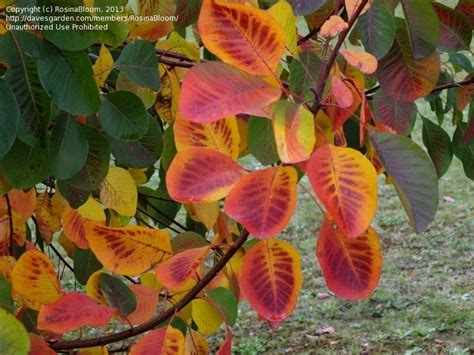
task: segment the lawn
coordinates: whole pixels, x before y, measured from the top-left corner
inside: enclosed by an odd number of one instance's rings
[[[474,352],[474,243],[474,182],[465,178],[460,162],[455,158],[449,172],[440,179],[440,207],[435,220],[424,234],[414,234],[393,186],[387,185],[381,176],[379,183],[379,209],[374,225],[382,240],[384,261],[381,281],[375,293],[367,300],[356,302],[345,301],[331,295],[325,285],[320,268],[315,259],[315,243],[321,218],[320,211],[304,190],[300,189],[298,210],[290,226],[281,237],[296,246],[302,255],[304,279],[303,289],[296,312],[273,333],[265,322],[259,322],[256,314],[246,303],[241,309],[234,336],[234,351],[244,354],[269,353],[316,353],[320,354],[361,353],[432,353],[469,354]]]

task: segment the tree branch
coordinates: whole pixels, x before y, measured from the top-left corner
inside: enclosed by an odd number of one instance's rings
[[[62,341],[52,342],[50,346],[53,350],[58,351],[68,350],[98,346],[102,346],[127,339],[141,334],[153,329],[173,316],[187,305],[208,285],[246,241],[249,235],[249,231],[243,230],[239,236],[224,255],[206,274],[184,297],[172,307],[162,313],[151,320],[138,326],[117,333],[96,338],[67,341]]]
[[[13,217],[12,213],[11,202],[8,193],[4,195],[7,206],[8,213],[9,227],[9,236],[8,241],[9,255],[13,255],[13,240],[14,232]]]

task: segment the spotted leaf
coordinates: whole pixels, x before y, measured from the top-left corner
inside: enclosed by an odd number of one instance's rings
[[[229,157],[212,149],[192,147],[182,151],[177,154],[171,164],[166,175],[166,179],[169,195],[175,200],[181,202],[211,202],[216,201],[226,196],[229,191],[239,178],[245,174],[245,170],[241,167]]]
[[[288,224],[295,210],[297,197],[296,192],[297,175],[296,170],[292,167],[276,167],[254,172],[240,179],[239,181],[230,192],[225,201],[224,209],[227,215],[239,222],[249,231],[251,235],[264,239],[269,238],[282,231]]]
[[[351,148],[337,147],[333,145],[324,145],[313,154],[307,165],[307,173],[313,189],[332,217],[345,235],[350,238],[355,238],[364,232],[369,226],[375,214],[377,205],[377,175],[372,163],[359,152]]]
[[[252,247],[249,252],[245,255],[240,276],[240,281],[241,291],[253,308],[258,312],[260,316],[269,321],[272,327],[275,328],[292,313],[296,306],[298,296],[302,286],[302,276],[300,256],[295,248],[286,242],[276,239],[271,239],[261,242]]]
[[[172,252],[169,233],[165,231],[157,229],[151,229],[135,226],[129,226],[121,228],[114,228],[101,225],[92,222],[86,224],[85,229],[86,235],[92,250],[102,264],[114,273],[122,275],[138,275],[150,269],[156,264],[169,258]]]
[[[366,231],[356,238],[349,238],[345,237],[339,228],[332,221],[327,215],[320,230],[316,249],[317,257],[322,269],[323,275],[330,290],[340,297],[347,299],[363,299],[368,297],[372,294],[380,279],[382,264],[382,259],[379,238],[374,230],[370,226]]]
[[[226,62],[255,75],[268,75],[275,70],[284,51],[286,39],[283,29],[277,21],[263,10],[240,4],[229,4],[219,3],[214,0],[204,0],[199,18],[198,27],[201,38],[206,48]]]
[[[73,292],[63,296],[61,299],[48,305],[43,305],[40,310],[38,317],[38,328],[60,334],[66,333],[70,331],[78,329],[86,325],[93,327],[100,327],[108,323],[115,313],[115,309],[100,305],[91,298],[86,295],[77,292]]]

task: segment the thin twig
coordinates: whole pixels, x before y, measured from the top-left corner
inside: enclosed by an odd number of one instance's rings
[[[74,273],[74,269],[61,254],[53,245],[52,242],[49,246],[53,252],[69,270],[73,273]]]
[[[13,218],[11,204],[10,198],[9,198],[8,194],[5,194],[5,200],[7,205],[9,224],[9,236],[8,241],[9,255],[13,255],[14,250],[13,249],[13,243],[14,231]]]
[[[137,211],[143,214],[148,217],[155,222],[159,223],[160,221],[144,210],[139,208],[138,207]],[[168,228],[176,233],[180,233],[182,232],[178,230],[171,226],[166,227]]]
[[[147,205],[155,211],[155,212],[169,221],[182,229],[184,230],[182,231],[189,231],[189,229],[185,226],[180,223],[174,219],[170,217],[163,212],[161,211],[155,206],[151,204],[149,204]]]
[[[248,231],[244,230],[231,246],[226,253],[189,292],[175,305],[171,307],[151,320],[140,325],[127,330],[108,335],[87,339],[81,339],[69,341],[63,341],[51,342],[51,348],[57,351],[69,350],[89,347],[102,346],[124,340],[144,333],[156,327],[169,319],[186,306],[205,288],[224,267],[228,262],[242,246],[245,242],[249,235]]]

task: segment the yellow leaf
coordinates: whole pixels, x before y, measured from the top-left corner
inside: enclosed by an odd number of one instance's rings
[[[291,5],[287,2],[278,2],[267,10],[272,17],[274,17],[281,26],[282,27],[286,37],[286,46],[289,51],[294,54],[297,52],[297,39],[296,22],[296,18],[293,12]]]
[[[109,353],[107,347],[106,347],[96,346],[98,347],[86,348],[77,352],[77,355],[108,355]]]
[[[140,280],[143,285],[161,290],[164,287],[157,281],[156,277],[155,272],[147,272],[141,275],[140,276]]]
[[[100,270],[95,272],[89,277],[89,278],[86,285],[86,294],[90,297],[97,301],[99,303],[104,305],[108,305],[108,303],[102,293],[100,286],[100,276],[103,272]]]
[[[209,352],[209,345],[207,339],[197,332],[191,329],[186,333],[185,346],[185,355],[207,355]]]
[[[127,169],[134,180],[136,185],[139,186],[145,184],[148,180],[146,173],[147,169],[146,168],[144,169]]]
[[[334,15],[324,22],[321,28],[320,33],[321,36],[327,38],[331,38],[336,36],[348,28],[348,25],[340,16]]]
[[[195,324],[197,325],[200,332],[201,333],[206,336],[213,334],[219,330],[220,326],[223,322],[223,318],[216,309],[211,303],[204,299],[196,299],[191,302],[192,306],[192,317]]]
[[[208,230],[212,228],[216,222],[219,215],[220,208],[219,207],[219,201],[207,203],[202,203],[186,204],[185,206],[191,217],[193,219],[204,224]]]
[[[369,53],[363,51],[359,51],[347,49],[342,49],[340,52],[344,57],[349,64],[358,69],[362,72],[366,74],[370,74],[374,73],[377,69],[378,64],[377,60],[374,56]]]
[[[156,48],[159,49],[176,53],[181,54],[195,61],[200,61],[200,50],[199,46],[195,43],[188,41],[182,37],[176,32],[172,32],[166,40],[158,41],[156,44]]]
[[[138,196],[136,187],[133,178],[128,171],[122,168],[111,166],[107,175],[100,188],[100,198],[103,204],[108,208],[110,208],[116,211],[123,216],[132,216],[136,214]]]
[[[166,70],[161,78],[161,86],[160,91],[156,97],[156,103],[155,108],[160,117],[166,122],[170,124],[174,122],[178,109],[178,104],[180,89],[180,85],[179,80],[174,70]]]
[[[110,52],[105,45],[102,44],[99,54],[99,56],[96,61],[93,67],[94,78],[96,82],[98,87],[102,87],[113,68],[114,62],[113,58]]]
[[[248,147],[248,129],[249,125],[248,121],[245,120],[240,118],[237,118],[237,122],[240,138],[240,152],[239,156],[245,156],[248,152],[247,153]]]
[[[0,259],[0,275],[8,281],[11,282],[11,279],[12,271],[15,265],[16,261],[12,256],[1,256]]]
[[[53,233],[61,229],[61,218],[64,210],[67,204],[57,191],[52,197],[46,192],[42,192],[37,198],[35,213],[38,226],[41,237],[48,243],[51,242]]]
[[[15,265],[12,274],[12,283],[15,292],[19,294],[26,303],[33,309],[38,310],[42,304],[49,304],[60,299],[62,295],[61,287],[54,268],[50,260],[42,252],[35,250],[29,250],[23,254]]]
[[[169,232],[157,229],[151,229],[135,226],[129,226],[121,228],[112,228],[93,223],[87,223],[85,227],[86,233],[91,249],[104,266],[116,274],[133,276],[141,274],[149,270],[157,264],[167,259],[172,255],[172,251]]]
[[[167,34],[172,30],[174,25],[172,21],[152,21],[148,22],[142,22],[130,23],[131,27],[130,38],[141,38],[150,41],[155,41]],[[155,15],[162,16],[171,16],[175,14],[175,9],[174,0],[160,0],[156,1],[142,0],[136,0],[132,1],[129,1],[128,6],[132,8],[137,16],[151,16]]]

